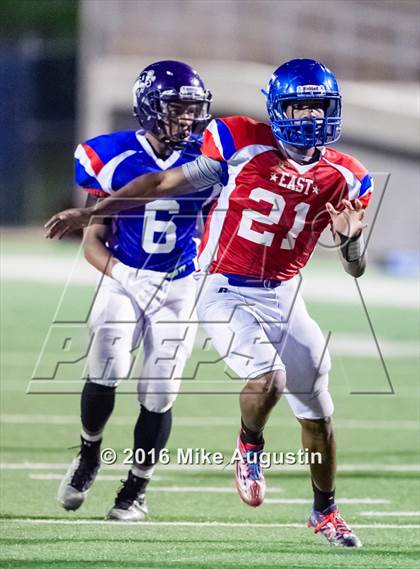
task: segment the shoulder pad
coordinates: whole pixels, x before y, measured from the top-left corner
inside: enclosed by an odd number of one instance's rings
[[[372,178],[367,169],[363,164],[354,157],[331,148],[326,148],[323,154],[323,158],[343,175],[347,183],[350,200],[359,199],[365,207],[369,204],[374,187]]]
[[[246,116],[233,116],[220,119],[214,119],[209,125],[204,133],[204,141],[201,149],[203,154],[211,158],[221,161],[228,161],[238,152],[243,148],[252,145],[262,145],[277,148],[277,144],[270,127],[264,123],[258,122]]]
[[[85,142],[78,145],[74,153],[75,163],[75,176],[77,184],[87,189],[103,190],[109,192],[110,188],[101,173],[105,173],[104,166],[112,161],[118,160],[117,156],[122,156],[128,152],[135,153],[138,147],[138,143],[134,131],[121,131],[115,133],[105,134],[89,139]]]

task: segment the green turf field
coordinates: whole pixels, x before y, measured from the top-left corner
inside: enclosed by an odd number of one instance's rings
[[[419,434],[418,362],[413,355],[384,357],[394,394],[377,354],[364,357],[336,353],[330,384],[335,399],[339,462],[337,491],[343,515],[356,529],[365,545],[361,551],[341,551],[328,546],[304,526],[310,508],[311,492],[306,468],[277,468],[267,471],[268,490],[266,504],[254,511],[241,503],[233,488],[232,469],[219,466],[205,468],[179,467],[176,463],[176,449],[190,447],[222,452],[228,459],[233,449],[238,426],[237,382],[225,378],[223,364],[201,365],[197,377],[184,382],[183,393],[176,402],[174,428],[168,445],[172,453],[170,465],[160,467],[147,495],[151,514],[148,522],[129,525],[102,521],[127,468],[123,463],[123,449],[130,446],[138,407],[131,388],[123,389],[105,436],[104,446],[116,449],[120,456],[114,467],[104,467],[85,504],[77,513],[66,513],[54,501],[59,480],[78,443],[78,394],[36,393],[25,394],[38,355],[62,291],[61,285],[5,281],[2,288],[3,343],[1,458],[1,566],[20,568],[104,568],[108,567],[233,568],[419,568],[420,489],[418,476]],[[371,321],[380,340],[404,345],[418,341],[418,319],[413,309],[375,306],[370,309]],[[358,305],[339,305],[326,302],[308,302],[310,310],[324,330],[365,338],[370,330],[363,312]],[[297,451],[299,447],[299,428],[284,401],[279,404],[266,431],[267,451]],[[75,287],[67,306],[70,313],[88,301],[92,292],[85,286]],[[185,374],[190,378],[202,354],[196,350]],[[73,380],[72,391],[77,391],[81,386]],[[67,369],[63,378],[72,376]]]

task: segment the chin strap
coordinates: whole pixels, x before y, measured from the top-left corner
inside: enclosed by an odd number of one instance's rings
[[[359,260],[362,256],[365,249],[365,245],[362,230],[359,234],[351,238],[342,234],[337,232],[341,242],[341,250],[344,257],[347,262],[353,262]]]
[[[179,151],[183,149],[188,145],[189,139],[185,140],[175,141],[170,138],[164,134],[158,134],[160,135],[156,135],[160,142],[166,145],[171,151],[172,152],[176,150]]]

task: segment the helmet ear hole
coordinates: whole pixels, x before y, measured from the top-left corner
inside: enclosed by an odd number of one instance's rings
[[[161,112],[161,106],[160,102],[159,91],[151,91],[147,96],[147,103],[151,112],[153,113],[157,113]]]

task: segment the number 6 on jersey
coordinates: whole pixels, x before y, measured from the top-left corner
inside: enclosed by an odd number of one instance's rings
[[[177,201],[173,200],[156,200],[146,205],[145,207],[142,243],[144,251],[149,254],[164,253],[169,253],[175,248],[176,242],[176,224],[171,220],[159,220],[155,218],[158,211],[163,211],[175,216],[179,213],[180,207]],[[161,234],[156,242],[155,240],[155,234]]]

